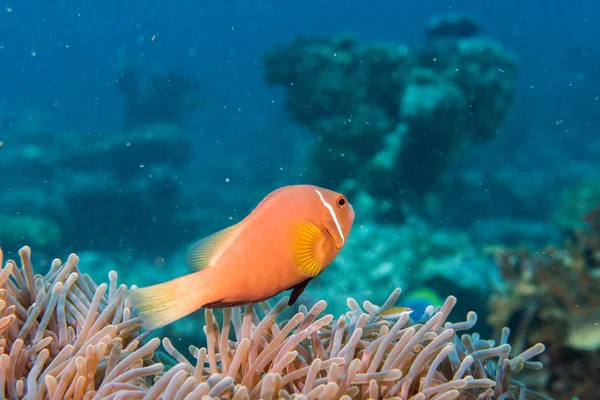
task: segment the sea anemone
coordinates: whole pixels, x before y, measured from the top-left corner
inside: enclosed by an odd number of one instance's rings
[[[168,367],[160,361],[160,338],[144,341],[150,332],[140,333],[140,323],[131,311],[128,287],[117,284],[117,272],[109,272],[109,284],[98,285],[78,268],[78,257],[72,253],[64,264],[57,258],[46,275],[34,275],[29,247],[20,249],[21,267],[9,259],[0,273],[0,394],[7,399],[201,399],[210,398],[249,399],[304,399],[399,398],[406,399],[505,398],[525,392],[524,387],[512,380],[512,375],[525,367],[542,368],[541,363],[528,360],[544,351],[544,346],[538,343],[518,355],[512,355],[508,339],[508,329],[504,329],[499,343],[482,339],[476,334],[457,334],[472,328],[478,319],[471,311],[464,322],[452,323],[446,320],[457,299],[451,295],[440,308],[429,307],[420,319],[414,322],[406,311],[390,321],[379,314],[393,305],[401,295],[397,288],[381,307],[365,301],[361,307],[352,297],[347,302],[350,310],[335,320],[332,315],[321,316],[327,304],[320,300],[309,311],[303,304],[289,320],[278,322],[278,316],[286,308],[287,296],[271,307],[268,302],[223,310],[219,319],[212,310],[206,310],[206,348],[190,347],[191,361],[177,350],[168,338],[162,338],[162,348],[177,361]]]

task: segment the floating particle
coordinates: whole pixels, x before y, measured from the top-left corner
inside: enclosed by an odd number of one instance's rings
[[[156,268],[162,268],[164,267],[166,263],[164,258],[160,256],[155,258],[154,264]]]

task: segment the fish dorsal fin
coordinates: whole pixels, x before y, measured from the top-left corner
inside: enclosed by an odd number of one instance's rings
[[[195,271],[199,271],[204,269],[209,266],[209,261],[218,249],[232,232],[235,225],[226,228],[197,241],[191,245],[187,253],[186,262],[189,268]]]
[[[259,210],[264,208],[274,201],[278,196],[280,196],[284,188],[280,188],[278,189],[273,191],[263,198],[255,208],[253,209],[252,213],[254,213]]]
[[[295,264],[309,277],[314,277],[320,273],[324,266],[324,252],[323,250],[326,238],[320,229],[310,221],[302,220],[295,223],[293,227],[292,253]]]

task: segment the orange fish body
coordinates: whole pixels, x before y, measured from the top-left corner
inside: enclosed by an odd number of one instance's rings
[[[289,304],[293,304],[305,288],[309,281],[322,272],[334,259],[344,245],[350,232],[354,218],[354,209],[343,195],[320,187],[309,185],[295,185],[281,188],[271,193],[245,218],[237,224],[216,233],[192,245],[187,262],[196,272],[164,283],[133,291],[133,302],[146,329],[152,329],[166,325],[201,308],[217,308],[230,307],[262,301],[289,289],[293,289]]]

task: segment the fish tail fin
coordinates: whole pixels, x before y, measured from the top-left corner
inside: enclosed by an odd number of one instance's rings
[[[138,317],[142,322],[142,327],[146,330],[152,330],[162,327],[188,315],[202,307],[205,289],[203,290],[202,280],[200,276],[200,271],[163,283],[143,288],[136,288],[131,291],[132,305],[138,312]]]

